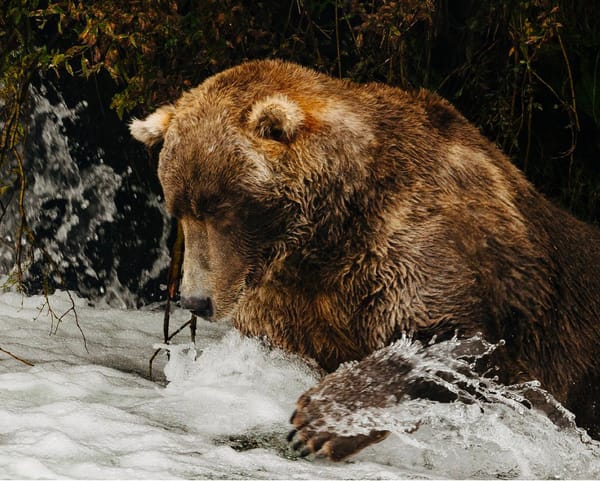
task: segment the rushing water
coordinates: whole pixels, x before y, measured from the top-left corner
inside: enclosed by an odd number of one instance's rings
[[[425,346],[406,337],[376,354],[376,356],[401,358],[412,366],[406,378],[407,383],[429,382],[458,393],[461,400],[452,402],[437,402],[429,399],[404,397],[383,408],[348,409],[332,389],[328,413],[321,428],[344,436],[368,433],[372,430],[389,430],[391,436],[350,459],[357,464],[355,471],[350,463],[337,476],[344,478],[359,477],[366,462],[373,463],[372,471],[382,477],[413,478],[541,478],[550,479],[573,478],[598,478],[600,474],[600,444],[574,425],[572,415],[534,382],[504,387],[488,377],[479,376],[474,367],[476,360],[489,354],[497,347],[476,337],[465,340],[454,339]],[[300,389],[295,383],[298,371],[304,365],[301,361],[283,353],[269,351],[254,340],[245,340],[232,333],[219,343],[207,345],[195,361],[187,345],[173,346],[170,360],[165,372],[171,383],[169,389],[185,393],[186,399],[197,399],[199,409],[187,414],[194,426],[211,426],[213,411],[204,409],[207,403],[224,416],[239,417],[240,433],[233,426],[227,438],[234,448],[241,449],[236,443],[278,451],[282,457],[291,456],[283,440],[287,416],[267,416],[260,402],[245,402],[226,415],[218,406],[229,396],[218,389],[231,390],[244,386],[250,400],[259,394],[276,399],[297,398]],[[311,473],[316,477],[324,477],[320,463]],[[356,369],[356,363],[349,363],[339,370]],[[222,435],[223,425],[210,428]],[[303,380],[305,388],[319,381]],[[281,380],[290,378],[289,387]],[[360,382],[352,388],[363,389]]]
[[[69,287],[92,299],[103,299],[112,305],[133,306],[156,297],[160,275],[167,263],[167,240],[170,230],[170,224],[156,195],[144,187],[124,158],[112,158],[120,151],[111,146],[111,158],[106,159],[105,147],[86,140],[97,127],[86,115],[88,104],[85,99],[68,106],[60,93],[49,82],[44,82],[30,91],[30,110],[26,140],[22,150],[27,178],[24,206],[28,225],[32,230],[35,240],[33,247],[33,262],[25,261],[25,285],[29,292],[40,292],[47,277],[51,286]],[[7,274],[15,263],[15,251],[5,246],[13,244],[19,218],[15,195],[8,212],[0,225],[0,235],[5,241],[0,258],[0,268]],[[129,139],[124,136],[112,140],[126,145]]]
[[[81,334],[69,316],[56,335],[49,337],[45,322],[27,322],[44,300],[40,295],[24,298],[11,292],[0,294],[0,328],[3,346],[37,365],[32,369],[5,356],[0,356],[0,425],[2,432],[0,471],[7,479],[75,478],[80,479],[459,479],[558,479],[569,478],[598,479],[600,475],[600,446],[568,423],[560,426],[551,421],[535,401],[530,408],[522,403],[524,386],[501,386],[471,370],[472,356],[485,355],[487,347],[480,339],[452,340],[424,347],[405,338],[379,354],[404,358],[413,365],[408,375],[414,380],[430,378],[444,386],[449,377],[465,381],[457,388],[475,396],[470,401],[442,402],[407,397],[385,409],[351,413],[353,417],[336,419],[327,428],[348,433],[371,427],[391,430],[389,438],[364,450],[346,462],[334,463],[319,459],[301,460],[286,442],[290,415],[299,396],[319,382],[319,373],[296,356],[266,346],[260,340],[245,338],[225,324],[199,321],[195,348],[186,343],[190,334],[184,330],[170,346],[171,354],[165,372],[169,380],[167,387],[144,379],[155,341],[161,338],[162,313],[149,309],[92,308],[85,300],[75,297],[81,325],[87,337],[87,352],[82,343]],[[68,309],[71,299],[59,291],[50,298],[56,309]],[[177,308],[171,315],[176,326],[188,320],[190,314]],[[164,354],[155,360],[155,373],[166,362]],[[534,386],[542,398],[548,395]]]

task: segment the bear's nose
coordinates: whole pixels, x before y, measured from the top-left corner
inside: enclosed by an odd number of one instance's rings
[[[206,297],[181,297],[181,303],[182,307],[189,310],[194,314],[198,316],[203,318],[208,319],[212,317],[214,313],[213,304],[210,298]]]

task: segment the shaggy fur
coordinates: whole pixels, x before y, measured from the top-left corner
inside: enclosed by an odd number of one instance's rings
[[[491,342],[507,341],[494,357],[502,382],[513,383],[536,379],[578,417],[576,421],[594,436],[600,435],[600,231],[577,220],[542,197],[502,153],[446,101],[431,92],[410,93],[380,84],[359,85],[331,78],[293,64],[276,61],[254,61],[220,73],[183,95],[176,103],[132,124],[132,135],[149,145],[164,139],[158,170],[168,209],[183,222],[186,246],[182,298],[193,308],[201,300],[214,318],[231,317],[235,326],[248,336],[265,336],[280,347],[316,360],[326,371],[334,372],[341,363],[365,358],[410,331],[421,338],[482,334]],[[310,448],[321,433],[303,430],[311,400],[303,397],[293,421],[302,439]],[[383,437],[381,432],[344,444],[344,456]],[[343,391],[340,396],[361,396],[361,392]],[[378,375],[389,376],[383,365]]]

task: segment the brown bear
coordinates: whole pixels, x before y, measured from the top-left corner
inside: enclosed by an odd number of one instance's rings
[[[420,391],[404,380],[411,365],[400,355],[378,355],[406,332],[421,340],[481,334],[491,342],[506,342],[492,357],[502,382],[515,383],[536,379],[572,412],[593,437],[600,433],[600,231],[573,218],[540,195],[510,161],[448,102],[427,90],[413,93],[375,83],[361,85],[333,78],[291,63],[271,60],[249,62],[211,77],[170,104],[129,125],[133,136],[149,146],[163,141],[158,170],[168,210],[180,220],[186,239],[181,291],[182,303],[194,312],[211,319],[228,318],[245,335],[265,337],[275,345],[314,360],[329,373],[318,386],[299,399],[292,421],[303,450],[340,459],[387,435],[383,430],[346,438],[327,431],[321,418],[336,406],[380,407]],[[359,360],[334,373],[340,363]]]

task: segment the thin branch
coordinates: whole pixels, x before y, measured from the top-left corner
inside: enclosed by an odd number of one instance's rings
[[[566,106],[567,110],[572,114],[574,121],[571,125],[571,146],[566,151],[562,153],[561,157],[571,156],[576,148],[576,144],[577,136],[576,134],[579,130],[579,123],[577,113],[574,106],[575,99],[573,98],[573,104],[568,104],[555,90],[551,85],[547,82],[536,72],[532,68],[531,72],[535,78],[549,90],[563,106]]]
[[[336,57],[338,70],[338,76],[341,80],[342,76],[341,55],[340,38],[339,23],[338,0],[335,0],[334,4],[335,26],[336,53]]]
[[[23,165],[23,161],[19,153],[15,151],[14,153],[17,161],[18,170],[20,183],[19,188],[18,200],[19,220],[15,242],[16,256],[16,262],[19,286],[22,285],[23,279],[22,259],[23,243],[23,238],[24,234],[29,234],[28,224],[25,212],[24,200],[27,183]]]
[[[35,365],[34,364],[19,357],[9,351],[6,350],[0,347],[0,352],[2,352],[8,355],[18,361],[28,366],[32,367]]]
[[[165,344],[168,344],[171,340],[173,338],[178,334],[185,328],[190,325],[192,332],[192,342],[195,342],[195,330],[196,326],[197,318],[193,313],[191,318],[181,326],[167,338]],[[164,348],[161,347],[156,350],[152,356],[149,361],[149,376],[151,380],[153,371],[153,362],[156,357]]]
[[[580,127],[577,111],[575,89],[573,76],[570,64],[565,47],[563,43],[561,35],[557,30],[556,34],[561,50],[567,71],[570,90],[571,98],[571,107],[574,117],[576,130],[579,131]]]
[[[44,302],[39,309],[39,314],[33,320],[37,320],[46,307],[47,315],[50,315],[51,319],[50,335],[56,335],[61,324],[67,315],[72,312],[74,317],[75,324],[80,333],[83,340],[85,351],[89,353],[87,342],[87,339],[80,324],[79,318],[74,299],[71,293],[68,289],[65,290],[70,302],[70,307],[61,314],[59,315],[52,307],[49,296],[50,295],[47,284],[44,288]],[[61,278],[61,284],[64,284],[64,280]]]

